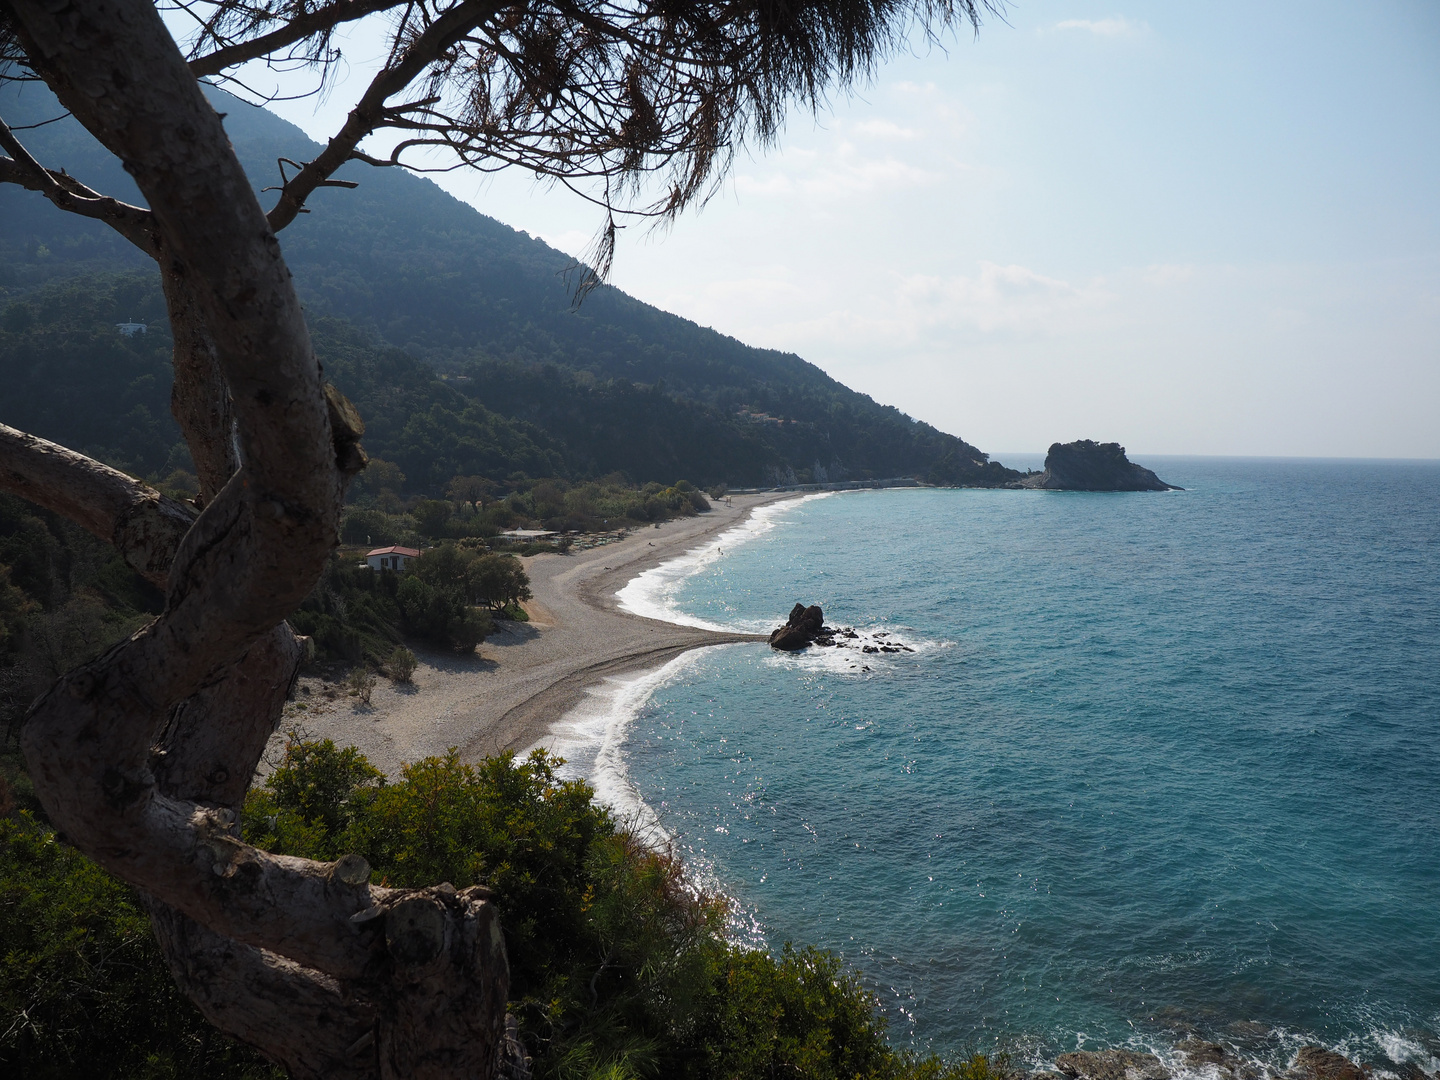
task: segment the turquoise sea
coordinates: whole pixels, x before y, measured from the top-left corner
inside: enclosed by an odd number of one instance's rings
[[[829,624],[856,627],[858,645],[900,641],[913,653],[814,648],[798,657],[747,644],[693,652],[645,678],[610,685],[572,725],[564,751],[619,809],[663,830],[699,880],[735,899],[735,932],[758,944],[813,943],[839,950],[879,993],[895,1041],[948,1053],[1000,1047],[1037,1066],[1070,1049],[1126,1045],[1162,1053],[1191,1033],[1223,1041],[1253,1060],[1281,1066],[1301,1044],[1317,1041],[1392,1072],[1440,1070],[1440,463],[1157,459],[1141,460],[1184,492],[1103,494],[961,490],[892,490],[811,497],[766,508],[735,532],[628,585],[620,599],[634,611],[699,624],[768,631],[798,602],[822,604]]]

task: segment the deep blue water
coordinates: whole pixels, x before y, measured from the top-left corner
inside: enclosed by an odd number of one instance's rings
[[[1163,1051],[1178,1036],[1197,1031],[1275,1063],[1304,1041],[1320,1041],[1365,1059],[1440,1064],[1440,464],[1164,459],[1148,462],[1185,492],[1132,494],[909,490],[846,494],[781,505],[741,535],[631,587],[630,602],[725,626],[769,629],[798,601],[823,605],[828,622],[906,642],[918,651],[891,655],[819,649],[795,659],[749,644],[693,653],[628,697],[633,708],[610,727],[609,786],[631,784],[679,844],[697,875],[737,900],[737,930],[769,944],[810,942],[839,950],[880,992],[896,1040],[948,1052],[1002,1045],[1035,1062],[1078,1046],[1146,1045]]]

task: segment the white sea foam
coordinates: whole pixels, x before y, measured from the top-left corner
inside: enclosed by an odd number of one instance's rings
[[[680,655],[660,667],[632,675],[608,678],[586,690],[586,698],[563,716],[537,745],[565,759],[562,775],[585,779],[594,787],[597,799],[612,809],[619,819],[645,832],[658,830],[657,838],[669,840],[652,809],[647,805],[630,779],[622,748],[633,722],[654,692],[682,676],[697,663],[702,650],[693,650]]]
[[[1413,1065],[1432,1075],[1440,1074],[1440,1048],[1433,1042],[1428,1046],[1424,1044],[1412,1033],[1404,1033],[1382,1029],[1371,1032],[1371,1038],[1389,1060],[1396,1063]]]
[[[817,492],[792,500],[779,501],[756,508],[743,522],[707,543],[639,574],[616,593],[620,608],[633,614],[677,624],[724,632],[760,632],[770,629],[770,625],[722,625],[682,611],[676,602],[677,595],[686,580],[716,562],[724,552],[772,531],[781,523],[777,519],[781,514],[808,502],[840,494],[835,492]]]
[[[688,876],[696,887],[714,895],[724,889],[707,857],[669,832],[630,778],[623,748],[635,720],[655,692],[687,674],[709,649],[694,649],[641,674],[608,678],[585,691],[585,699],[561,718],[537,745],[565,759],[560,774],[589,781],[599,801],[658,848],[682,852]],[[743,522],[713,540],[638,575],[616,593],[620,608],[627,612],[672,623],[725,632],[765,632],[773,627],[773,619],[749,625],[721,625],[680,610],[676,598],[685,581],[714,563],[730,550],[776,529],[784,512],[810,501],[840,493],[820,492],[756,508]],[[774,653],[765,659],[770,665],[797,666],[851,674],[870,671],[907,653],[865,653],[864,646],[905,645],[911,653],[952,646],[951,641],[927,642],[914,639],[905,628],[876,625],[855,629],[856,636],[835,647],[813,647],[797,653]],[[765,932],[754,912],[734,902],[728,922],[729,937],[737,943],[754,948],[764,948]]]
[[[1204,1038],[1217,1040],[1240,1068],[1234,1071],[1272,1078],[1291,1070],[1301,1047],[1318,1045],[1368,1066],[1379,1080],[1402,1080],[1403,1074],[1383,1064],[1417,1067],[1432,1076],[1440,1072],[1435,1040],[1418,1029],[1406,1032],[1380,1027],[1359,1031],[1338,1042],[1301,1030],[1279,1026],[1238,1041],[1216,1032],[1205,1033]],[[1118,1043],[1121,1048],[1157,1055],[1174,1080],[1225,1080],[1235,1073],[1214,1064],[1195,1065],[1165,1037],[1138,1032]],[[1015,1047],[1017,1058],[1035,1071],[1056,1071],[1052,1047],[1046,1047],[1041,1039],[1032,1038]],[[1106,1037],[1094,1039],[1079,1030],[1073,1034],[1074,1049],[1086,1050],[1105,1049],[1118,1044]]]

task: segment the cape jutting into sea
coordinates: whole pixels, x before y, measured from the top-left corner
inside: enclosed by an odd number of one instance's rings
[[[734,933],[757,944],[812,943],[838,950],[879,993],[896,1041],[950,1054],[999,1048],[1038,1068],[1064,1051],[1121,1046],[1154,1050],[1174,1065],[1176,1041],[1199,1034],[1257,1063],[1282,1068],[1300,1045],[1317,1042],[1393,1072],[1407,1063],[1435,1073],[1440,1058],[1440,464],[1158,458],[1145,463],[1185,491],[1128,494],[896,489],[807,498],[764,507],[741,528],[630,583],[620,597],[631,611],[698,625],[768,631],[798,602],[823,605],[828,623],[857,629],[848,646],[784,655],[758,644],[699,650],[639,679],[609,684],[569,722],[559,747],[621,813],[664,831],[700,881],[735,900]]]

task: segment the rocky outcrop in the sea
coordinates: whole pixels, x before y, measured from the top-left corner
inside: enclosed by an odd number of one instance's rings
[[[1301,1048],[1290,1066],[1282,1070],[1253,1057],[1244,1057],[1226,1046],[1192,1036],[1175,1043],[1173,1048],[1180,1056],[1179,1062],[1172,1062],[1173,1073],[1154,1055],[1123,1050],[1063,1054],[1055,1062],[1061,1073],[1028,1073],[1022,1080],[1130,1080],[1162,1080],[1170,1076],[1186,1077],[1198,1071],[1213,1076],[1218,1080],[1375,1080],[1376,1076],[1397,1075],[1404,1080],[1440,1080],[1413,1063],[1383,1059],[1375,1064],[1359,1064],[1327,1048],[1312,1045]],[[1263,1038],[1269,1035],[1269,1027],[1253,1025],[1261,1030],[1249,1034]],[[1250,1025],[1230,1024],[1231,1029]]]
[[[824,626],[823,610],[817,605],[807,606],[797,602],[790,614],[786,624],[775,629],[770,635],[769,642],[772,647],[784,651],[797,651],[807,647],[822,637],[833,638],[835,631]]]
[[[1065,1076],[1079,1080],[1168,1080],[1170,1073],[1156,1055],[1126,1050],[1077,1051],[1060,1055],[1056,1060],[1056,1066]]]
[[[1192,1037],[1181,1041],[1175,1044],[1175,1049],[1184,1055],[1185,1063],[1193,1068],[1210,1065],[1229,1070],[1240,1062],[1222,1045]]]
[[[1182,490],[1160,480],[1154,472],[1128,461],[1124,447],[1117,443],[1097,443],[1091,440],[1081,440],[1067,444],[1054,443],[1049,447],[1043,473],[1026,477],[1012,486],[1022,488],[1052,490],[1097,491],[1149,491]]]
[[[1368,1071],[1340,1054],[1322,1047],[1311,1045],[1300,1049],[1294,1066],[1287,1075],[1300,1080],[1368,1080]]]
[[[1375,1080],[1375,1075],[1398,1075],[1404,1080],[1440,1080],[1412,1063],[1386,1061],[1378,1065],[1359,1064],[1340,1054],[1320,1046],[1308,1045],[1299,1050],[1292,1065],[1284,1071],[1255,1059],[1245,1059],[1226,1046],[1192,1036],[1175,1043],[1173,1048],[1181,1055],[1179,1062],[1171,1062],[1176,1074],[1154,1054],[1118,1049],[1061,1054],[1055,1061],[1059,1074],[1045,1072],[1024,1074],[1019,1080],[1169,1080],[1173,1075],[1186,1076],[1196,1072],[1210,1073],[1220,1080]]]
[[[786,623],[772,631],[768,641],[772,647],[784,651],[799,651],[810,646],[859,648],[864,654],[914,652],[913,648],[898,641],[890,640],[890,633],[883,631],[863,635],[851,627],[836,628],[824,625],[823,610],[817,605],[807,606],[796,602]]]

